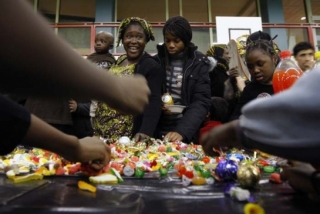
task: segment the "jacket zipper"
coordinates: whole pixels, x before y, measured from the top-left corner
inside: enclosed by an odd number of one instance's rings
[[[196,60],[196,55],[194,50],[193,54],[194,52],[194,58],[192,62],[187,68],[185,71],[185,74],[187,74],[188,69],[193,65],[195,60]],[[184,91],[185,86],[185,83],[187,75],[185,75],[183,81],[183,87],[182,88],[184,92],[185,90]],[[188,105],[185,106],[188,107]]]

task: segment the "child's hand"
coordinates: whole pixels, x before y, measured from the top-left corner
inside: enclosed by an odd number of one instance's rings
[[[137,133],[134,137],[135,142],[144,141],[142,140],[148,139],[151,137],[147,135],[142,133]]]
[[[175,132],[169,132],[169,134],[168,132],[164,138],[165,141],[173,142],[176,141],[182,141],[183,139],[183,138],[179,133]]]
[[[163,105],[162,108],[163,113],[167,115],[172,115],[172,113],[169,109],[164,106],[166,105]]]
[[[229,76],[230,78],[234,77],[238,77],[239,75],[238,67],[233,67],[235,68],[231,68],[228,72],[229,72]]]

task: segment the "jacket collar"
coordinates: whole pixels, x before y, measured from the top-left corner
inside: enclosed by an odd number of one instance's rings
[[[193,58],[194,56],[194,51],[195,51],[199,48],[192,43],[189,43],[191,44],[187,47],[188,49],[188,58]],[[158,55],[160,57],[165,57],[166,55],[166,50],[164,42],[163,44],[159,45],[157,45]]]

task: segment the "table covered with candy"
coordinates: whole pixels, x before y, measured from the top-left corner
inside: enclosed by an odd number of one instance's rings
[[[308,200],[303,196],[294,192],[286,182],[281,182],[278,173],[281,169],[281,159],[258,152],[233,149],[218,149],[216,157],[205,156],[200,145],[188,145],[181,142],[165,142],[153,139],[146,142],[135,143],[122,137],[118,142],[111,144],[112,160],[108,166],[99,172],[94,172],[85,164],[71,163],[55,154],[35,148],[28,150],[20,147],[11,154],[1,157],[0,166],[2,173],[0,177],[1,186],[0,203],[0,213],[123,213],[251,213],[319,213],[320,206]]]

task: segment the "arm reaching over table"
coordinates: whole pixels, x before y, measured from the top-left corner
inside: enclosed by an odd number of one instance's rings
[[[215,129],[203,138],[203,146],[206,153],[212,154],[212,148],[222,146],[237,146],[241,145],[248,148],[257,149],[275,155],[292,160],[296,160],[311,163],[319,163],[320,159],[320,136],[318,128],[320,125],[320,98],[319,94],[320,88],[320,70],[316,70],[303,76],[288,90],[269,98],[255,100],[246,105],[243,109],[243,114],[238,121],[234,121],[223,125]]]
[[[94,99],[103,101],[113,108],[125,114],[137,114],[142,112],[147,104],[150,91],[144,77],[140,76],[119,78],[101,70],[82,58],[65,42],[54,34],[44,19],[35,13],[29,5],[23,0],[15,1],[5,0],[0,2],[1,13],[0,26],[1,30],[0,37],[1,50],[0,55],[0,91],[17,94],[45,96],[62,96],[81,100]],[[26,109],[0,95],[0,131],[1,141],[0,154],[7,154],[20,144],[43,148],[59,154],[72,161],[93,162],[92,167],[99,170],[110,161],[110,148],[97,138],[86,138],[78,140],[76,137],[62,133],[28,112]]]
[[[43,18],[33,12],[31,7],[25,1],[13,1],[6,0],[0,2],[0,6],[2,9],[2,17],[0,21],[1,32],[0,35],[1,51],[0,56],[0,75],[1,73],[0,85],[1,89],[14,93],[18,93],[42,95],[56,95],[76,98],[91,99],[96,99],[108,103],[109,106],[123,113],[132,114],[141,113],[148,102],[148,97],[150,93],[146,80],[141,76],[118,78],[108,73],[102,71],[80,56],[65,42],[54,34]]]

